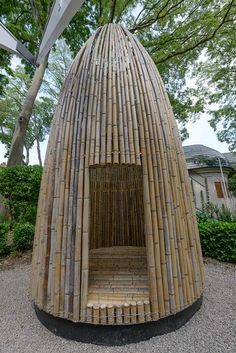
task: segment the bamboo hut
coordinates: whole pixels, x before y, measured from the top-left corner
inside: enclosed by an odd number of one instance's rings
[[[65,322],[82,323],[98,326],[132,325],[157,321],[184,311],[200,300],[203,290],[204,275],[202,257],[187,168],[176,124],[165,88],[153,61],[139,42],[129,31],[116,24],[110,24],[99,28],[81,49],[74,61],[67,76],[55,114],[48,145],[40,193],[33,256],[33,270],[32,289],[34,302],[38,312],[42,312],[56,318],[63,318]]]

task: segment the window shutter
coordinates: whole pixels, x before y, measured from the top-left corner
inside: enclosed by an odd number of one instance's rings
[[[218,198],[224,198],[224,194],[222,186],[222,183],[220,182],[215,182],[215,186],[216,192]]]

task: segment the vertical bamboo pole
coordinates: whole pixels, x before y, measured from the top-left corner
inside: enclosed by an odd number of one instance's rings
[[[151,321],[150,305],[150,302],[146,300],[145,302],[144,300],[144,309],[145,317],[145,321]]]
[[[123,307],[124,319],[124,321],[123,319],[124,324],[129,324],[130,322],[130,305],[128,303],[124,303]]]
[[[88,67],[89,63],[89,53],[91,49],[92,45],[92,40],[87,47],[85,58],[84,65],[82,73],[80,91],[80,98],[81,104],[79,107],[78,115],[81,122],[80,125],[80,135],[79,133],[77,144],[80,143],[79,155],[77,181],[77,189],[76,210],[77,208],[76,217],[75,241],[74,256],[74,281],[73,285],[74,289],[73,296],[73,320],[77,322],[80,318],[80,311],[81,295],[80,291],[81,281],[81,264],[82,256],[81,252],[82,248],[82,237],[83,225],[82,221],[83,217],[83,198],[84,169],[85,157],[84,159],[85,151],[85,141],[87,121],[84,117],[86,113],[86,108],[84,112],[84,107],[86,107],[86,103],[88,87],[90,81],[87,76]],[[68,284],[69,277],[69,264],[67,261],[66,272],[66,284],[68,289],[69,283]],[[69,309],[68,295],[66,298],[65,305],[66,310],[70,310]]]
[[[100,316],[101,324],[105,325],[106,323],[107,325],[107,308],[106,304],[101,304],[100,309]]]
[[[118,65],[118,61],[116,55],[117,55],[116,46],[116,30],[115,26],[113,31],[113,27],[112,25],[113,38],[112,59],[112,112],[112,131],[113,153],[113,163],[115,164],[119,163],[119,147],[118,126],[118,117],[117,96],[117,80],[116,76],[117,76]]]
[[[145,321],[144,310],[144,305],[143,301],[138,301],[137,304],[138,317],[138,321],[139,323],[143,323]]]
[[[117,63],[116,70],[116,78],[117,76],[116,85],[117,104],[118,116],[118,124],[119,148],[120,162],[121,164],[125,163],[125,149],[124,132],[123,111],[123,105],[121,93],[121,79],[120,74],[122,70],[122,67],[121,56],[118,55],[121,49],[120,46],[120,41],[118,33],[116,29],[114,40],[115,40],[116,52],[117,57],[116,58]]]
[[[88,323],[92,323],[93,321],[93,304],[89,303],[87,305],[87,309],[86,322]]]
[[[133,324],[137,323],[137,307],[136,302],[131,302],[130,307],[131,323]]]
[[[57,141],[56,152],[57,150],[55,165],[55,175],[54,194],[53,207],[52,222],[51,235],[50,252],[48,276],[48,285],[47,289],[48,305],[48,309],[50,313],[54,313],[54,288],[56,252],[57,250],[56,244],[56,240],[60,237],[60,232],[57,237],[57,224],[56,220],[58,216],[59,210],[63,202],[60,203],[60,190],[62,193],[62,188],[60,189],[61,175],[62,175],[65,169],[62,167],[63,149],[65,138],[66,131],[68,131],[66,128],[66,118],[70,105],[70,98],[72,83],[72,79],[69,83],[69,87],[67,87],[67,93],[66,104],[65,102],[62,118],[63,116],[63,122],[61,125],[61,129],[59,137]],[[75,74],[72,70],[71,78]]]
[[[122,324],[123,320],[122,315],[122,309],[123,309],[121,304],[117,304],[115,310],[116,308],[116,324]]]
[[[107,90],[108,88],[107,95],[107,118],[106,133],[107,137],[106,146],[106,163],[112,163],[112,65],[113,57],[112,59],[113,45],[113,32],[112,27],[111,25],[109,29],[110,33],[110,37],[108,54],[107,59],[108,57],[108,65]]]
[[[95,325],[99,324],[99,315],[100,317],[99,310],[99,305],[96,304],[96,306],[94,303],[93,308],[93,324],[97,324]]]
[[[109,325],[113,325],[115,322],[114,307],[114,305],[112,304],[108,304],[107,307],[108,323]]]

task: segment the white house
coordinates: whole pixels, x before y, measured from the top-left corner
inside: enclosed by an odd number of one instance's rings
[[[236,161],[234,155],[229,153],[223,154],[213,149],[203,145],[195,145],[183,146],[186,159],[188,171],[190,176],[195,206],[198,210],[202,210],[204,205],[209,202],[221,207],[223,205],[233,210],[236,210],[236,198],[228,191],[228,179],[229,173],[233,170],[233,166]],[[234,163],[230,162],[230,158]]]

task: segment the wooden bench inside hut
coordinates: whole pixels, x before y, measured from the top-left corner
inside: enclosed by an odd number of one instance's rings
[[[149,300],[148,278],[147,271],[147,259],[145,243],[144,230],[143,195],[142,174],[142,167],[137,165],[108,165],[104,166],[90,166],[90,239],[89,262],[89,274],[88,303],[97,305],[108,304],[121,305],[125,303],[131,304],[135,302]]]

